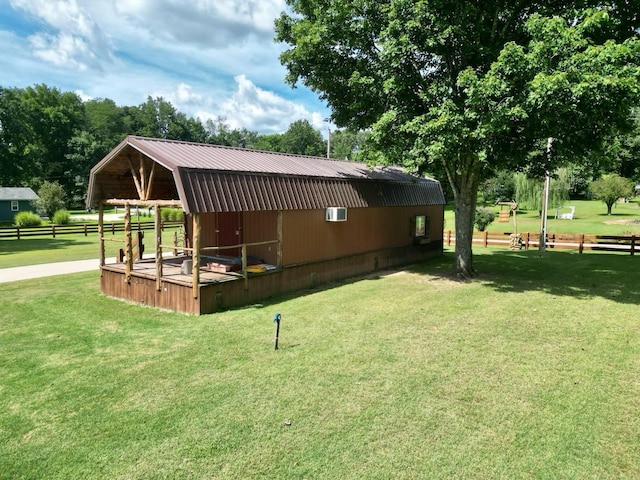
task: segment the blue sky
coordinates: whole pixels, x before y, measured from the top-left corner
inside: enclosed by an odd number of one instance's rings
[[[284,83],[285,70],[277,58],[285,46],[274,43],[273,21],[286,6],[282,0],[0,0],[0,86],[22,88],[40,83],[66,91],[75,92],[83,98],[110,98],[120,105],[140,105],[148,96],[164,98],[185,114],[205,120],[222,116],[232,128],[245,128],[263,133],[283,132],[294,120],[307,119],[317,128],[324,131],[329,111],[316,94],[301,86],[295,89]]]

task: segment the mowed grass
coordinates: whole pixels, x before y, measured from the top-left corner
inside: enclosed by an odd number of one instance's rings
[[[550,209],[548,213],[547,228],[548,233],[579,233],[599,235],[640,235],[640,205],[638,199],[625,203],[615,203],[610,216],[606,214],[606,206],[602,201],[589,200],[567,200],[564,205],[576,207],[574,220],[565,220],[555,219],[555,209]],[[528,232],[533,233],[540,233],[540,216],[538,211],[526,211],[518,210],[516,218],[517,232],[522,233]],[[507,224],[498,222],[497,214],[500,210],[499,206],[489,206],[485,208],[493,208],[496,213],[496,220],[487,227],[488,232],[514,232],[513,216]],[[449,205],[445,212],[445,230],[455,230],[453,205]],[[569,213],[569,208],[560,209],[560,213]]]
[[[640,325],[638,318],[637,258],[629,255],[557,252],[512,252],[492,248],[476,250],[477,281],[456,282],[451,274],[452,254],[401,271],[389,272],[247,308],[198,317],[186,316],[123,303],[100,295],[97,272],[0,284],[0,479],[277,478],[415,479],[420,478],[640,478]],[[279,351],[273,351],[274,313],[282,313]]]
[[[58,235],[54,238],[50,236],[46,237],[30,237],[18,239],[0,239],[0,269],[20,266],[35,265],[54,262],[95,259],[99,258],[99,242],[97,233],[90,233],[86,236],[82,234],[72,234]],[[104,237],[117,240],[117,242],[105,241],[105,253],[107,257],[116,257],[118,249],[124,247],[124,232],[118,232],[114,234],[107,232]],[[145,235],[146,253],[154,250],[153,230],[146,230]],[[163,233],[163,241],[172,245],[175,228],[166,228]]]

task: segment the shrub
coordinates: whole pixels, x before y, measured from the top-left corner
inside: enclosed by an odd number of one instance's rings
[[[57,182],[51,182],[45,181],[38,191],[38,199],[34,201],[36,208],[40,214],[45,216],[52,220],[55,212],[65,206],[65,193],[63,187]]]
[[[477,208],[475,214],[475,219],[474,223],[477,227],[479,231],[484,231],[488,225],[494,221],[496,214],[492,209],[488,208]]]
[[[32,212],[28,211],[24,211],[16,214],[14,218],[14,222],[16,226],[20,227],[24,227],[39,226],[42,222],[39,216]]]
[[[62,225],[66,225],[70,223],[71,217],[69,212],[65,210],[57,210],[54,214],[51,220],[53,224]]]
[[[161,210],[161,219],[166,222],[167,221],[182,221],[183,217],[183,213],[182,209],[167,208]]]

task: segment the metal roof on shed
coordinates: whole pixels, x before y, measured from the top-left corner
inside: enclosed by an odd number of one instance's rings
[[[426,205],[445,204],[444,197],[439,181],[409,175],[397,167],[378,167],[371,169],[362,163],[204,144],[129,136],[117,147],[92,169],[89,187],[89,202],[99,200],[93,197],[95,179],[107,165],[128,149],[133,149],[157,163],[172,173],[180,199],[186,212],[240,211],[294,209],[315,209],[336,206],[354,207]]]
[[[35,200],[39,198],[37,194],[30,188],[26,187],[0,187],[0,200]]]

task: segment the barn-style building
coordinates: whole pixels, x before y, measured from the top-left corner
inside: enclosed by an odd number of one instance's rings
[[[87,207],[98,207],[100,214],[101,290],[107,295],[157,307],[195,314],[211,313],[221,309],[255,303],[269,297],[420,260],[442,253],[444,197],[439,181],[409,175],[397,168],[370,168],[360,163],[193,143],[129,136],[93,168],[90,174]],[[123,206],[125,213],[125,236],[117,239],[103,231],[103,212],[106,205]],[[155,236],[142,238],[131,221],[131,208],[155,209]],[[178,239],[162,233],[160,212],[167,207],[183,210],[184,227]],[[117,261],[108,263],[105,258],[114,256]],[[140,244],[144,245],[145,256],[140,255]]]

